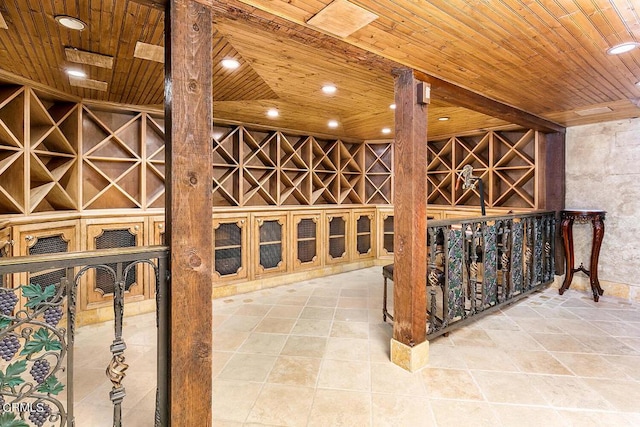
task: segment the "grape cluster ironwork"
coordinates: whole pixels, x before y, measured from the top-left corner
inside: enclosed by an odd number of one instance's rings
[[[63,305],[66,300],[63,286],[32,284],[9,288],[0,288],[0,357],[5,363],[0,364],[0,393],[2,408],[8,404],[12,405],[12,411],[4,411],[0,413],[0,425],[31,426],[66,426],[67,416],[64,405],[57,397],[66,387],[58,380],[58,375],[65,370],[64,361],[68,349],[66,328],[58,326],[64,317]]]

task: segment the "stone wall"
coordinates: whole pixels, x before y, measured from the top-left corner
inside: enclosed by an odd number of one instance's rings
[[[600,254],[599,278],[606,295],[613,295],[640,300],[640,118],[567,128],[566,149],[566,205],[568,209],[589,208],[606,210],[605,234]],[[591,225],[574,224],[575,260],[577,267],[582,261],[588,269],[591,244]],[[576,273],[571,289],[587,288],[589,280],[581,273]]]

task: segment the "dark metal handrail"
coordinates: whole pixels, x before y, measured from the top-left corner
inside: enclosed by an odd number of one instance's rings
[[[429,298],[428,309],[428,339],[434,338],[455,328],[465,325],[482,314],[488,314],[552,282],[555,274],[555,242],[556,226],[555,211],[539,211],[530,213],[428,222],[428,278],[427,282]]]

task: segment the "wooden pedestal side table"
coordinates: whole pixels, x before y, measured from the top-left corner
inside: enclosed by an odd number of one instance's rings
[[[574,273],[580,271],[586,274],[589,278],[594,300],[597,302],[604,291],[600,286],[598,278],[598,262],[600,249],[604,234],[605,229],[604,222],[606,212],[601,210],[563,210],[561,213],[561,231],[563,239],[566,270],[566,275],[562,286],[559,290],[559,294],[563,294],[569,287],[572,281]],[[581,262],[579,268],[574,268],[573,222],[584,223],[591,223],[593,230],[592,244],[589,270],[587,270]]]

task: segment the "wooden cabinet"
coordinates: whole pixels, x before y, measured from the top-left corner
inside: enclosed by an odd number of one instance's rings
[[[352,229],[351,224],[351,215],[349,211],[331,211],[326,213],[325,230],[326,240],[327,244],[326,248],[326,263],[331,264],[350,261],[350,258],[352,237],[351,236]]]
[[[375,240],[376,233],[375,210],[355,210],[353,213],[353,226],[355,230],[353,250],[353,259],[365,259],[372,258],[375,256],[376,238]]]
[[[21,256],[71,252],[79,250],[79,230],[77,221],[72,220],[38,224],[22,225],[14,227],[14,231],[16,239],[16,250],[15,255]],[[37,284],[44,288],[50,285],[59,286],[61,278],[66,275],[65,269],[51,269],[33,273],[23,273],[15,275],[16,285]]]
[[[392,256],[394,251],[394,219],[393,210],[385,210],[380,212],[379,218],[380,224],[379,230],[380,244],[380,249],[379,256]]]
[[[165,239],[165,220],[163,216],[158,216],[154,217],[149,217],[149,229],[146,234],[148,237],[148,245],[168,245]]]
[[[253,236],[252,240],[254,245],[253,252],[254,275],[257,278],[268,274],[285,272],[287,269],[287,259],[286,255],[288,250],[287,233],[287,215],[273,215],[253,214]]]
[[[247,216],[221,217],[213,218],[214,265],[214,274],[217,279],[223,279],[227,280],[238,279],[246,279],[248,276],[248,238]]]
[[[143,246],[145,242],[145,218],[119,218],[113,221],[104,219],[96,220],[83,220],[84,242],[84,249],[89,250],[117,248],[122,247]],[[88,270],[81,292],[81,308],[84,309],[112,303],[114,286],[113,277],[106,271],[100,269]],[[125,281],[125,298],[130,301],[136,301],[150,298],[153,293],[153,286],[146,280],[143,265],[139,264],[130,271]],[[115,270],[116,264],[108,265]]]
[[[322,213],[318,212],[310,212],[308,213],[298,213],[292,214],[293,244],[292,252],[294,269],[298,270],[319,267],[322,265],[322,233],[320,229],[321,225],[320,218]]]

